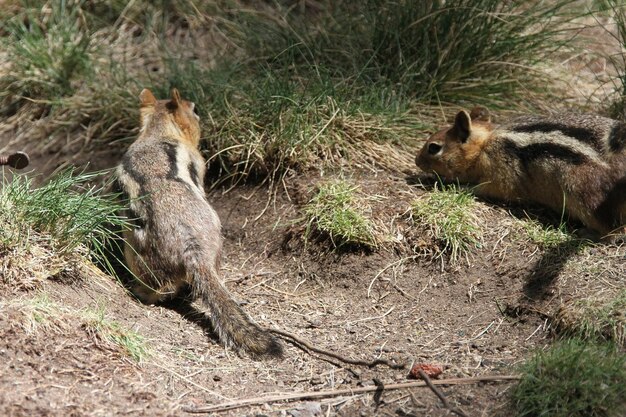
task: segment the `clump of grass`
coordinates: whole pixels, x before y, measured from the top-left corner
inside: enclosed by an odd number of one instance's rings
[[[67,322],[63,320],[64,316],[67,312],[67,310],[49,298],[48,294],[41,292],[30,298],[12,300],[12,304],[19,306],[20,310],[24,316],[24,327],[27,333],[32,334],[41,329],[47,331],[53,331],[62,332],[67,326]]]
[[[366,215],[367,208],[365,207],[363,199],[358,196],[358,187],[350,184],[343,180],[337,180],[320,185],[316,194],[304,207],[306,226],[305,237],[306,241],[311,238],[314,231],[328,237],[335,248],[346,246],[364,247],[372,249],[378,247],[378,240],[374,225]]]
[[[100,340],[113,345],[120,349],[126,355],[130,357],[137,362],[144,360],[149,354],[149,349],[143,336],[131,330],[123,328],[120,324],[107,318],[105,313],[105,309],[102,307],[94,311],[89,311],[85,313],[85,319],[84,327],[88,333]]]
[[[610,104],[608,110],[610,116],[626,122],[626,55],[623,51],[626,46],[626,9],[622,0],[603,0],[597,9],[599,13],[608,12],[613,18],[615,22],[615,32],[612,27],[606,28],[608,34],[616,38],[622,49],[622,53],[612,54],[607,57],[608,61],[612,63],[617,72],[617,76],[612,80],[616,95]]]
[[[91,37],[79,15],[77,5],[64,2],[53,2],[40,8],[27,8],[2,25],[2,30],[8,32],[8,36],[0,37],[0,45],[7,55],[7,62],[11,62],[11,70],[0,78],[0,98],[7,98],[8,94],[18,98],[54,100],[61,96],[71,95],[75,86],[74,81],[86,76],[91,67],[90,51]]]
[[[47,183],[37,188],[32,187],[32,179],[24,175],[15,175],[10,183],[4,184],[0,194],[0,221],[9,227],[4,227],[0,233],[0,242],[4,245],[12,245],[28,239],[29,232],[33,230],[49,236],[49,243],[61,254],[70,253],[80,246],[85,245],[100,254],[104,247],[116,232],[127,226],[126,220],[117,214],[122,207],[112,194],[106,194],[104,188],[89,184],[101,177],[102,173],[87,173],[75,174],[73,169],[67,169],[52,177]]]
[[[356,93],[348,99],[338,92],[341,81],[328,78],[322,75],[311,75],[306,81],[266,68],[254,71],[238,65],[221,67],[207,70],[194,63],[183,65],[177,63],[171,66],[168,76],[169,85],[178,87],[182,95],[197,103],[210,162],[221,169],[223,177],[232,176],[238,178],[280,175],[291,170],[301,170],[341,163],[375,165],[391,168],[410,165],[410,159],[393,150],[390,145],[407,148],[410,143],[407,139],[426,127],[417,115],[411,113],[405,108],[396,112],[377,111],[368,113],[361,106],[376,99],[360,98]],[[167,96],[166,86],[157,94]]]
[[[472,247],[479,247],[482,234],[481,230],[477,223],[473,212],[475,197],[468,191],[455,184],[445,185],[436,183],[434,189],[419,199],[412,202],[410,213],[411,220],[415,224],[419,224],[438,244],[438,257],[448,254],[451,262],[455,263],[462,257],[467,257]]]
[[[626,355],[618,350],[612,345],[587,343],[576,339],[560,341],[546,351],[537,353],[521,367],[521,379],[512,391],[512,402],[518,417],[531,416],[574,417],[600,417],[621,416],[625,410],[626,386]]]
[[[578,337],[585,340],[600,340],[611,341],[622,346],[626,346],[626,290],[622,290],[616,293],[608,295],[600,293],[596,296],[588,298],[573,300],[562,305],[556,315],[555,320],[558,331],[564,334]]]
[[[528,219],[520,221],[520,225],[531,242],[544,249],[555,248],[573,241],[573,237],[567,230],[567,225],[563,222],[557,227],[549,225],[545,225],[534,219],[528,218]]]
[[[267,58],[269,65],[305,75],[308,69],[327,69],[331,76],[345,79],[355,89],[365,89],[372,84],[377,91],[385,91],[387,96],[404,96],[424,101],[441,101],[453,102],[464,100],[486,104],[510,104],[505,99],[533,86],[540,87],[538,72],[531,71],[562,44],[555,39],[563,30],[568,0],[543,4],[535,3],[529,8],[523,1],[502,2],[495,0],[465,0],[417,2],[392,2],[380,0],[370,0],[357,4],[342,2],[322,8],[316,20],[297,8],[279,9],[279,18],[258,19],[257,15],[240,17],[244,44],[252,52]]]
[[[70,168],[54,176],[45,184],[37,188],[33,188],[31,179],[23,175],[15,175],[10,182],[3,183],[0,192],[0,263],[13,273],[2,278],[13,280],[17,286],[22,281],[27,289],[35,284],[31,282],[34,278],[43,279],[55,275],[64,270],[77,261],[90,255],[104,265],[109,265],[106,259],[107,249],[117,236],[119,232],[128,226],[126,219],[118,216],[121,206],[116,199],[116,195],[108,194],[103,188],[89,184],[99,179],[100,173],[76,174]]]
[[[241,59],[223,59],[213,69],[194,61],[185,66],[177,59],[169,72],[169,84],[180,88],[199,105],[205,115],[204,131],[209,140],[208,150],[226,176],[270,175],[291,170],[301,170],[349,158],[351,163],[372,163],[389,168],[398,167],[398,157],[384,159],[393,152],[380,144],[407,146],[426,127],[411,111],[417,102],[469,100],[474,103],[508,103],[523,84],[525,95],[539,73],[527,69],[543,61],[559,44],[553,40],[560,27],[554,18],[562,12],[562,2],[549,6],[523,7],[521,2],[501,2],[494,0],[439,2],[388,2],[369,0],[357,6],[348,2],[324,5],[315,12],[277,5],[271,10],[247,9],[229,17],[225,30],[245,51]]]

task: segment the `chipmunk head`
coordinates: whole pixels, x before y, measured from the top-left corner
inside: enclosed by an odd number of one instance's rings
[[[139,97],[141,102],[140,107],[140,113],[141,129],[142,133],[153,130],[158,130],[159,134],[188,142],[194,146],[198,146],[200,139],[200,132],[199,117],[195,110],[195,103],[182,99],[177,89],[173,88],[171,91],[171,98],[168,100],[157,100],[150,90],[143,89]]]
[[[473,166],[485,142],[490,136],[493,128],[488,110],[483,107],[474,107],[470,113],[462,109],[456,116],[453,125],[437,132],[429,138],[417,156],[415,161],[417,166],[426,172],[433,172],[442,177],[449,179],[458,179],[464,181],[470,181],[469,172]]]

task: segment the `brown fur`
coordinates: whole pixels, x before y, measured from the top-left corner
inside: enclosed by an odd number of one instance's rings
[[[129,197],[128,215],[136,226],[125,234],[125,260],[136,278],[132,291],[144,303],[156,303],[177,295],[182,288],[189,287],[193,299],[199,301],[202,310],[209,316],[222,343],[245,351],[254,356],[282,356],[282,347],[270,334],[251,321],[219,281],[220,257],[222,248],[221,225],[217,214],[205,198],[203,183],[205,171],[204,161],[198,149],[200,138],[199,118],[194,113],[194,104],[181,99],[177,90],[173,88],[170,100],[157,100],[149,90],[145,89],[140,94],[141,133],[125,154],[117,170],[117,180],[120,190]]]
[[[626,222],[626,165],[625,126],[619,122],[598,116],[582,115],[566,115],[542,117],[521,117],[501,126],[493,124],[486,109],[477,107],[469,114],[463,110],[458,113],[452,126],[442,129],[431,136],[416,157],[416,165],[426,172],[433,172],[446,179],[476,184],[475,191],[478,195],[508,201],[533,202],[545,205],[559,212],[563,210],[603,236],[614,232],[623,233]]]

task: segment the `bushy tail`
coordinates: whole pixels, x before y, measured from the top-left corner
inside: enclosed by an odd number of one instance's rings
[[[217,272],[212,268],[203,266],[196,262],[191,262],[190,271],[192,278],[192,296],[200,301],[209,316],[221,342],[227,346],[242,350],[255,357],[267,356],[274,357],[281,357],[283,353],[282,345],[267,331],[251,321],[247,315],[233,299],[217,278]]]

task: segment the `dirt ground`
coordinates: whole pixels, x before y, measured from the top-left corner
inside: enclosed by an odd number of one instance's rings
[[[303,243],[300,209],[321,179],[318,173],[287,178],[281,191],[271,195],[266,184],[211,189],[208,195],[222,220],[225,243],[223,274],[228,288],[256,321],[264,327],[285,330],[321,349],[368,362],[381,357],[405,365],[405,369],[351,365],[297,347],[284,339],[285,357],[281,360],[256,361],[223,348],[212,335],[209,326],[177,305],[145,306],[133,299],[114,278],[88,270],[45,281],[40,289],[23,293],[7,286],[0,287],[0,414],[16,416],[84,416],[134,415],[161,416],[187,415],[192,409],[260,396],[362,388],[408,382],[408,368],[414,361],[444,366],[440,379],[514,375],[516,366],[533,350],[547,345],[553,337],[550,319],[560,304],[592,282],[605,281],[607,286],[624,286],[625,249],[618,246],[591,246],[580,253],[537,247],[515,226],[524,215],[524,208],[503,206],[478,201],[476,211],[479,226],[484,232],[481,245],[456,264],[432,258],[432,246],[422,226],[411,224],[405,214],[412,200],[429,191],[419,183],[408,154],[405,172],[355,171],[351,178],[365,194],[379,196],[371,202],[373,216],[392,239],[376,251],[330,251],[326,241]],[[367,393],[344,394],[309,400],[263,402],[218,413],[236,416],[440,416],[453,415],[427,387]],[[442,386],[449,402],[472,416],[511,415],[506,402],[511,381]],[[138,363],[93,332],[82,318],[87,311],[101,311],[105,318],[143,336],[148,354]],[[44,296],[49,316],[31,307]],[[33,168],[44,167],[45,155],[33,155]],[[603,271],[590,270],[595,260],[602,263]],[[551,221],[551,215],[535,209],[544,221]],[[104,167],[114,159],[98,161]]]
[[[351,389],[409,382],[408,371],[412,363],[438,364],[445,369],[440,379],[515,375],[517,365],[533,351],[548,345],[554,338],[552,318],[564,302],[601,289],[623,288],[626,284],[626,246],[592,244],[576,251],[560,246],[546,248],[532,241],[519,225],[528,212],[542,222],[554,224],[558,219],[543,209],[505,206],[479,200],[474,210],[482,236],[480,247],[472,249],[468,257],[452,265],[446,257],[433,259],[434,242],[428,237],[425,225],[412,225],[406,215],[411,202],[431,190],[406,154],[406,164],[395,172],[356,168],[349,177],[364,194],[378,196],[371,200],[373,217],[390,238],[378,251],[330,251],[328,241],[302,242],[301,209],[318,183],[335,175],[315,172],[289,177],[271,193],[266,183],[210,188],[208,196],[222,220],[224,238],[223,276],[229,290],[260,325],[292,333],[317,348],[369,362],[380,357],[405,366],[401,369],[352,365],[300,348],[284,339],[285,355],[281,360],[256,361],[223,348],[211,333],[209,326],[179,305],[147,306],[136,301],[114,278],[78,265],[74,271],[43,282],[37,290],[21,291],[0,282],[0,416],[167,416],[190,415],[190,410],[250,398]],[[454,415],[430,389],[422,387],[336,395],[307,400],[263,402],[213,414],[234,416],[449,416]],[[32,174],[43,179],[59,166],[69,164],[93,170],[111,168],[118,160],[124,148],[118,145],[79,152],[83,144],[62,144],[65,154],[30,143],[16,143],[17,127],[5,123],[0,132],[0,151],[30,150]],[[450,405],[462,408],[470,416],[511,416],[507,398],[513,382],[498,381],[441,386]],[[147,353],[139,363],[94,331],[89,318],[95,312],[144,338]],[[571,91],[580,100],[580,90],[590,90],[582,75]],[[3,169],[2,176],[9,179],[11,172]]]

